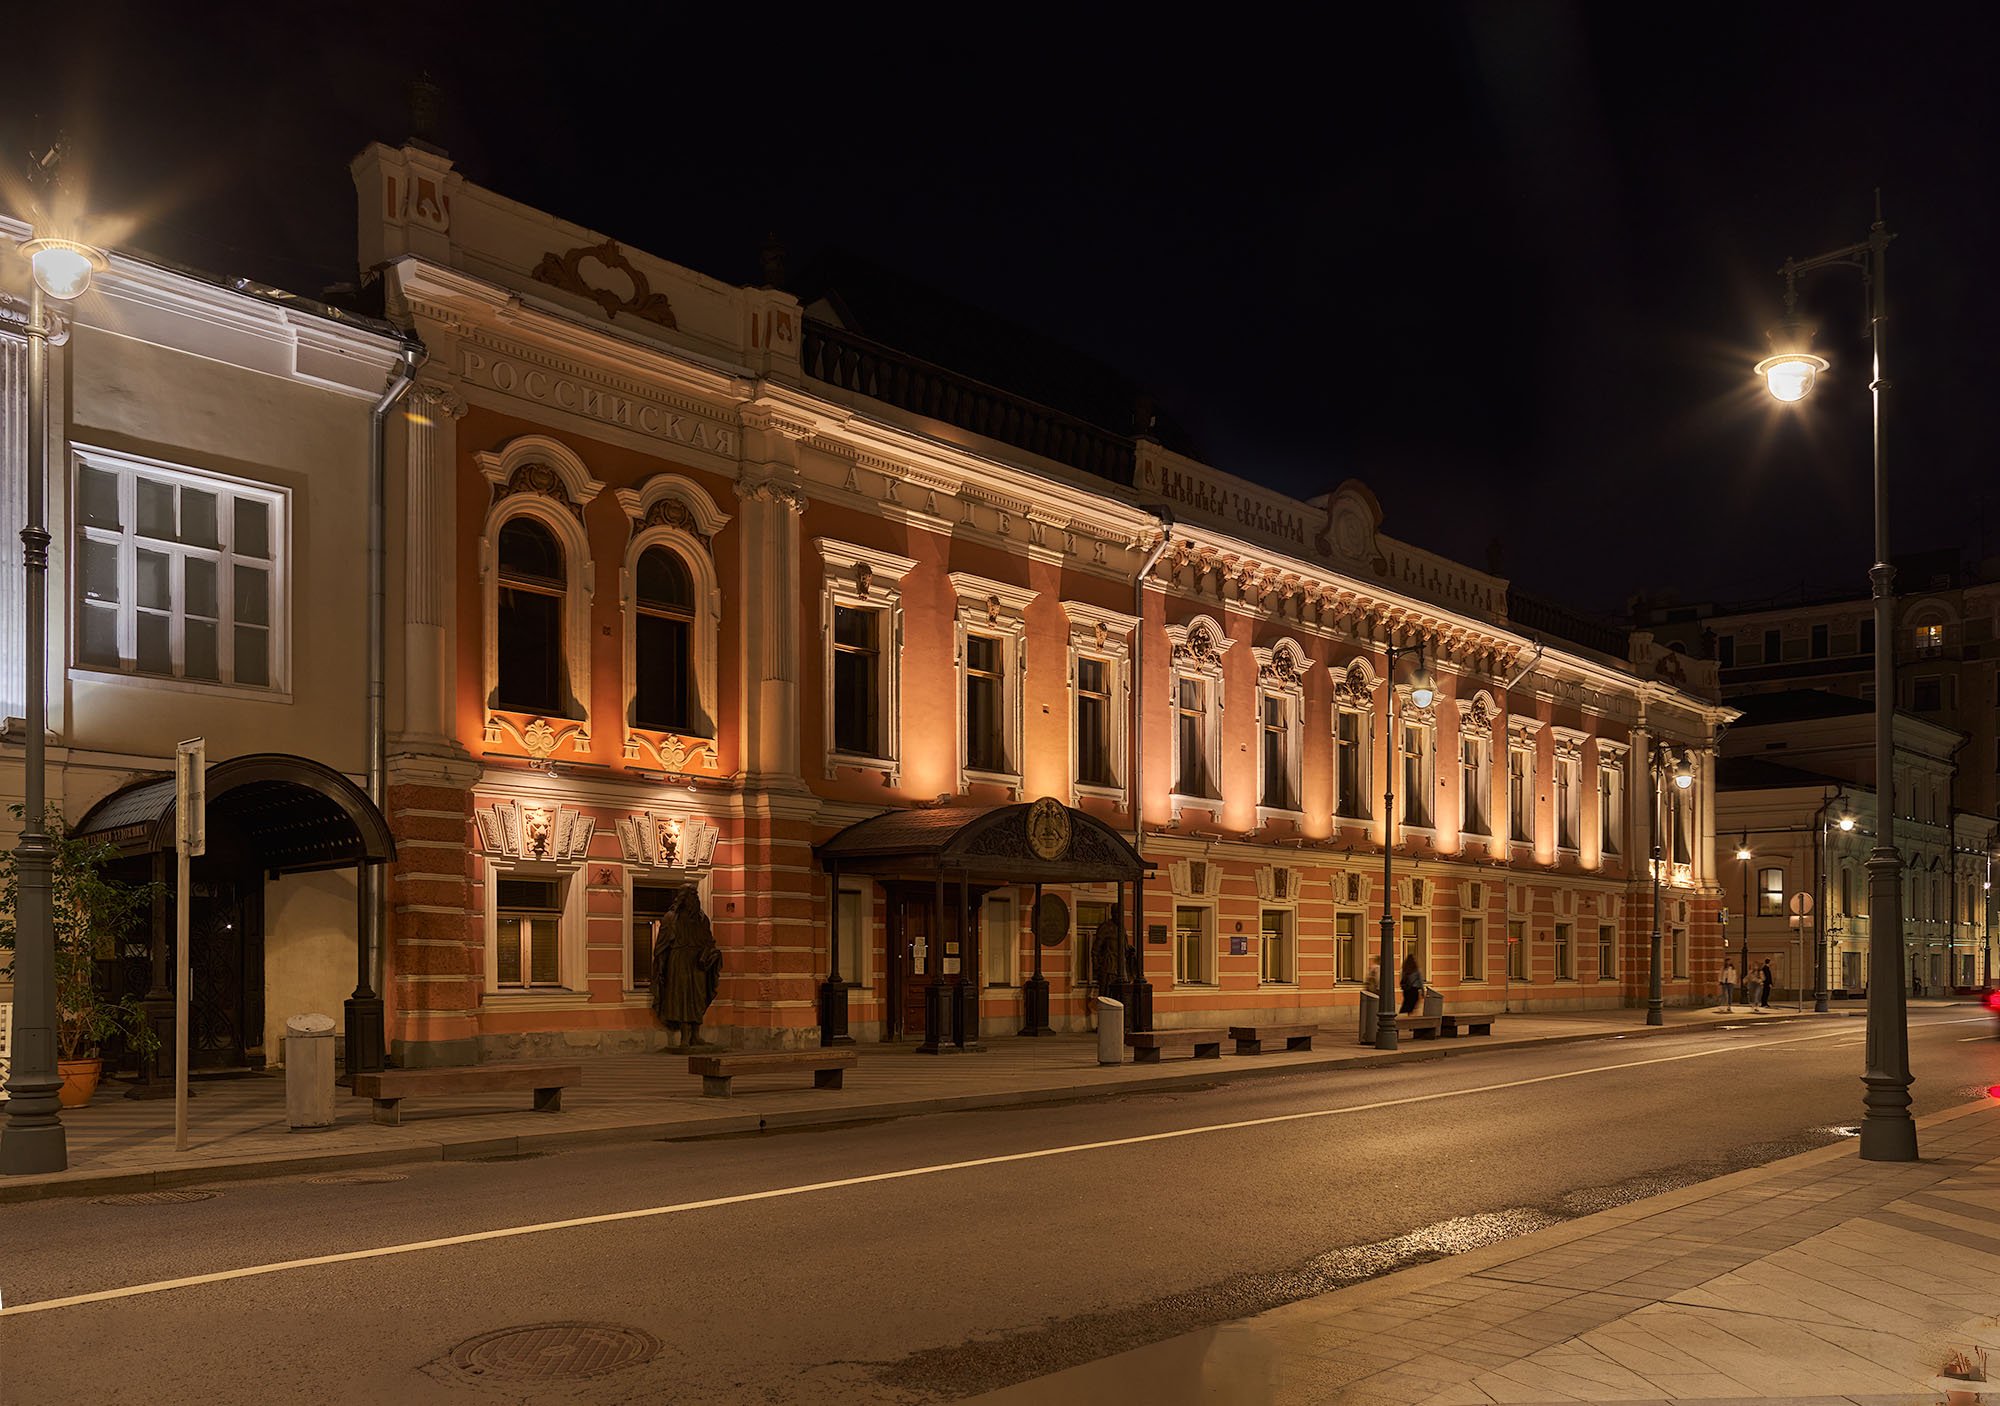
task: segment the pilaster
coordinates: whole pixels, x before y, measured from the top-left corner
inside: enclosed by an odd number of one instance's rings
[[[743,622],[741,710],[739,721],[741,771],[747,785],[787,790],[803,788],[800,760],[799,647],[800,625],[800,522],[806,503],[797,468],[797,443],[810,427],[790,422],[758,405],[743,408],[742,453],[737,492],[743,506],[739,619]]]
[[[466,412],[466,404],[448,384],[421,380],[409,392],[406,429],[404,540],[403,711],[402,742],[424,750],[458,750],[450,739],[455,677],[450,627],[457,606],[454,562],[456,423]]]

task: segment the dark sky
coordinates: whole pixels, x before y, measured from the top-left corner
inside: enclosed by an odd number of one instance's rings
[[[1581,606],[1616,610],[1635,589],[1724,600],[1864,581],[1871,529],[1860,279],[1823,273],[1805,295],[1834,368],[1802,411],[1776,412],[1748,383],[1779,306],[1778,262],[1863,238],[1878,184],[1891,228],[1890,449],[1897,551],[1956,545],[1977,556],[2000,551],[1992,377],[2000,269],[1979,266],[1994,251],[1996,107],[1991,26],[1977,6],[1617,6],[1494,0],[1494,4],[1316,7],[1317,29],[1270,8],[1129,11],[1124,25],[1017,7],[837,8],[810,22],[769,7],[595,6],[208,7],[196,23],[163,6],[111,5],[70,50],[18,54],[0,104],[9,153],[23,150],[33,116],[64,129],[91,176],[92,205],[131,217],[131,246],[310,293],[353,275],[353,193],[345,163],[366,141],[407,135],[407,82],[426,68],[447,92],[446,145],[469,178],[642,248],[735,281],[754,281],[762,236],[778,230],[795,266],[841,246],[1094,353],[1151,387],[1217,466],[1306,498],[1354,475],[1378,492],[1388,532],[1482,566],[1495,536],[1519,585]]]

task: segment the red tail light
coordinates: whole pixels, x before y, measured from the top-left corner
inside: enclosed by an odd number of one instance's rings
[[[1986,999],[1986,1003],[1989,1009],[2000,1013],[2000,991],[1995,991],[1988,994]]]

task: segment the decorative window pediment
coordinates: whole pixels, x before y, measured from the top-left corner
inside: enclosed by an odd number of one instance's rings
[[[1370,900],[1371,876],[1350,871],[1336,875],[1335,890],[1339,902],[1350,905],[1364,905]]]
[[[1205,615],[1197,615],[1183,625],[1167,625],[1165,631],[1170,642],[1172,667],[1179,671],[1200,673],[1219,678],[1222,671],[1222,657],[1234,643],[1215,620]]]
[[[1133,632],[1139,624],[1139,618],[1081,602],[1065,600],[1060,603],[1068,621],[1070,646],[1074,649],[1086,650],[1122,660],[1129,657]]]
[[[1577,759],[1581,757],[1583,746],[1590,736],[1586,733],[1569,727],[1551,726],[1550,731],[1553,742],[1554,755],[1559,758],[1568,759]]]
[[[1489,732],[1498,715],[1498,708],[1490,695],[1483,689],[1478,691],[1469,699],[1461,698],[1454,700],[1459,714],[1461,732],[1472,731]]]
[[[474,810],[482,851],[489,856],[519,861],[575,865],[585,861],[595,826],[594,819],[568,807],[513,799]]]
[[[582,459],[566,445],[550,436],[531,434],[516,437],[497,451],[483,451],[473,456],[482,474],[493,486],[493,502],[523,494],[551,499],[581,518],[584,509],[601,491],[604,485],[590,474]]]
[[[1222,888],[1222,866],[1212,861],[1197,859],[1182,859],[1170,863],[1169,871],[1172,894],[1177,897],[1198,898],[1220,897]]]
[[[643,812],[618,819],[616,828],[625,860],[631,866],[653,869],[703,869],[711,864],[719,830],[715,825],[696,817],[681,817],[650,812]]]
[[[1539,719],[1510,714],[1508,718],[1508,734],[1510,746],[1532,749],[1535,745],[1535,740],[1543,725]]]
[[[1299,900],[1303,887],[1303,877],[1300,871],[1294,867],[1281,865],[1265,865],[1257,870],[1258,895],[1261,900],[1276,902],[1295,902]]]
[[[1258,680],[1260,688],[1297,694],[1303,694],[1306,675],[1311,666],[1301,646],[1287,636],[1270,647],[1253,647],[1253,654],[1258,664]]]
[[[668,527],[684,533],[706,551],[712,550],[712,540],[731,519],[702,487],[686,476],[659,472],[651,477],[638,489],[624,488],[616,490],[615,497],[628,518],[635,536],[651,527]]]
[[[1372,667],[1367,659],[1358,657],[1345,664],[1329,666],[1334,674],[1334,697],[1337,706],[1360,711],[1372,710],[1377,681]]]

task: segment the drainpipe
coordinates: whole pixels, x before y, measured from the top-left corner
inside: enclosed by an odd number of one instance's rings
[[[420,346],[407,344],[401,350],[402,361],[385,392],[372,407],[368,493],[368,614],[366,683],[367,793],[379,811],[386,806],[386,546],[385,429],[388,413],[409,389],[424,354]],[[348,1052],[349,1072],[381,1070],[386,1052],[382,990],[388,889],[380,868],[358,865],[356,881],[373,889],[360,907],[367,928],[360,941],[366,961],[360,965],[363,979],[349,1006],[364,1011],[372,1030],[363,1037],[363,1049]]]
[[[1168,546],[1173,524],[1172,509],[1164,505],[1146,505],[1144,510],[1152,513],[1160,523],[1161,535],[1136,574],[1134,588],[1133,674],[1131,736],[1131,796],[1134,850],[1143,858],[1143,774],[1144,606],[1145,580]],[[1150,1013],[1150,986],[1145,980],[1144,877],[1142,872],[1133,883],[1134,910],[1130,917],[1132,949],[1136,956],[1135,969],[1131,974],[1125,1025],[1128,1030],[1140,1028],[1134,1022]]]

